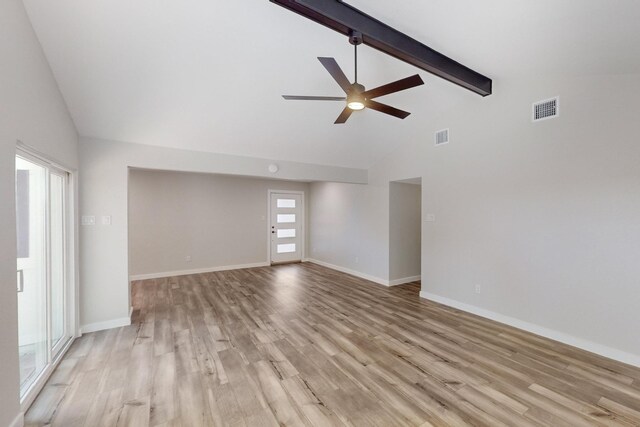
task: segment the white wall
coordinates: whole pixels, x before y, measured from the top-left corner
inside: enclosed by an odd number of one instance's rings
[[[310,247],[309,258],[344,269],[364,273],[370,279],[379,283],[386,284],[388,277],[388,215],[383,217],[374,213],[382,209],[388,209],[388,191],[375,185],[363,185],[328,182],[313,182],[310,189],[310,210],[309,219]]]
[[[303,191],[308,196],[309,184],[291,181],[259,179],[224,175],[154,171],[131,169],[129,177],[129,231],[130,275],[143,275],[241,265],[268,263],[267,244],[269,240],[268,229],[268,189]],[[185,256],[191,256],[191,261],[187,262]]]
[[[353,187],[339,184],[312,186],[312,208],[347,199],[361,216],[362,227],[356,227],[348,216],[331,216],[330,228],[322,216],[311,215],[311,245],[319,248],[350,247],[365,236],[388,235],[388,182],[418,176],[422,176],[422,214],[435,213],[437,222],[423,224],[422,291],[519,320],[559,333],[576,344],[640,365],[640,339],[628,329],[637,323],[640,298],[638,289],[640,241],[640,135],[640,75],[593,75],[589,76],[495,81],[494,96],[469,99],[468,104],[445,112],[418,127],[409,147],[393,154],[369,171],[370,185],[357,191],[366,198],[353,197]],[[560,94],[560,118],[533,124],[530,118],[531,102]],[[385,278],[380,265],[352,262],[355,249],[344,258],[334,257],[327,251],[313,255],[323,260]],[[358,246],[360,259],[388,260],[388,242],[381,238]],[[433,132],[446,127],[451,128],[451,144],[433,147]],[[482,294],[474,294],[475,283],[482,285]],[[373,199],[380,203],[375,209],[365,201]],[[330,229],[338,229],[343,232],[331,234]]]
[[[15,156],[16,140],[20,140],[60,163],[72,168],[77,168],[77,134],[39,44],[28,20],[21,0],[5,0],[0,3],[0,198],[0,277],[0,402],[0,426],[10,425],[19,413],[19,378],[16,279],[15,193]]]
[[[80,146],[82,181],[80,192],[81,199],[80,208],[82,215],[95,215],[98,219],[98,225],[81,227],[81,255],[82,263],[81,322],[85,330],[111,327],[128,321],[129,311],[128,242],[127,208],[128,168],[158,169],[172,171],[211,173],[305,181],[332,179],[345,182],[358,182],[363,183],[367,181],[367,171],[363,170],[279,161],[280,170],[275,174],[268,173],[268,166],[272,160],[191,151],[101,140],[82,139]],[[102,215],[111,215],[112,225],[102,226],[99,220]]]
[[[421,243],[422,239],[421,224],[421,185],[403,183],[399,182],[391,182],[389,190],[389,280],[396,283],[402,282],[402,279],[414,281],[421,271]]]

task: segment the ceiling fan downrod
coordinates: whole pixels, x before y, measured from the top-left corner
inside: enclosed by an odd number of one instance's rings
[[[357,53],[357,49],[358,45],[362,44],[362,34],[359,32],[355,31],[351,31],[349,37],[349,43],[353,45],[354,45],[354,52],[355,74],[355,84],[359,83],[358,82],[358,68]]]

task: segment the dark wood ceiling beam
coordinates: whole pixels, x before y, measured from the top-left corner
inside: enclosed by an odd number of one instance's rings
[[[491,95],[492,91],[492,80],[485,76],[463,65],[353,7],[339,0],[270,0],[270,1],[345,35],[349,36],[354,31],[362,34],[363,43],[369,46],[483,96]]]

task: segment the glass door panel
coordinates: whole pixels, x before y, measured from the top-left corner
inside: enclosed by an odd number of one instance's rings
[[[22,395],[33,384],[48,363],[47,298],[47,226],[46,222],[47,214],[46,196],[47,192],[47,172],[46,168],[22,158],[16,157],[16,180],[17,258],[19,334],[20,381]]]

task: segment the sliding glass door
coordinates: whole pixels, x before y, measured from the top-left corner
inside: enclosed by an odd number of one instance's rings
[[[16,212],[17,234],[17,277],[21,398],[32,392],[70,338],[68,291],[69,285],[67,270],[67,246],[68,236],[66,222],[68,173],[29,156],[20,154],[16,158]]]

